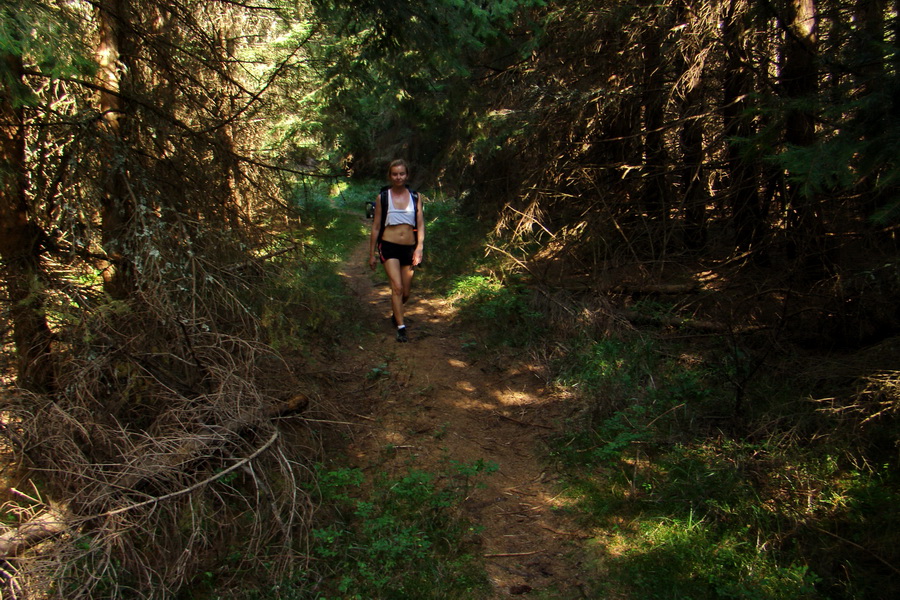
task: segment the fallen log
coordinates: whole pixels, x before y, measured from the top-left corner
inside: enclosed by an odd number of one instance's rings
[[[650,295],[655,294],[659,295],[682,294],[693,293],[699,291],[700,287],[699,282],[690,282],[682,284],[651,284],[630,286],[626,285],[620,285],[609,288],[610,292],[618,294],[633,295]]]
[[[686,317],[668,316],[653,316],[635,311],[621,310],[614,313],[619,317],[635,325],[649,325],[663,328],[668,327],[677,329],[690,330],[715,334],[743,334],[761,331],[769,327],[765,325],[748,325],[738,326]]]
[[[0,558],[8,558],[16,556],[24,550],[34,546],[45,540],[62,533],[67,530],[68,524],[63,516],[54,510],[48,510],[25,522],[16,529],[3,533],[0,537]]]
[[[622,318],[634,324],[643,324],[664,327],[670,327],[688,329],[716,333],[724,333],[730,331],[729,327],[719,323],[694,319],[671,316],[657,316],[649,315],[635,311],[623,310],[616,313]]]

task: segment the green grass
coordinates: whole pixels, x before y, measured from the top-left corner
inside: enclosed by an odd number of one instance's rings
[[[297,249],[271,261],[266,276],[265,302],[260,308],[260,320],[270,342],[277,348],[302,349],[315,340],[320,341],[323,334],[339,330],[347,334],[362,324],[347,316],[354,313],[352,301],[348,295],[345,282],[339,273],[340,268],[356,245],[366,238],[367,232],[359,217],[347,208],[351,203],[354,192],[347,190],[340,192],[341,186],[323,186],[299,187],[290,199],[300,225],[280,235],[268,252],[274,252],[294,245]]]
[[[875,465],[834,431],[843,427],[803,400],[802,382],[785,378],[751,380],[745,401],[752,409],[747,417],[733,414],[732,365],[710,353],[705,359],[658,341],[622,338],[575,343],[557,365],[559,386],[578,398],[584,408],[552,444],[551,456],[563,473],[570,510],[588,525],[613,532],[613,536],[594,540],[594,578],[597,597],[658,598],[724,599],[887,598],[900,588],[900,577],[888,566],[897,554],[895,541],[900,525],[895,507],[900,494],[894,464]]]
[[[561,472],[568,511],[589,527],[606,533],[589,542],[593,562],[585,567],[592,597],[631,600],[679,598],[771,600],[804,599],[862,600],[894,597],[899,593],[900,485],[897,467],[895,411],[871,424],[824,413],[808,400],[813,385],[776,364],[772,376],[759,366],[769,353],[734,340],[707,339],[693,348],[637,334],[617,338],[554,340],[556,384],[576,405],[562,435],[552,441],[548,457]],[[358,470],[320,469],[317,495],[325,511],[313,535],[314,570],[320,579],[296,576],[282,598],[476,598],[484,592],[484,576],[471,544],[475,532],[456,510],[470,479],[479,475],[485,465],[456,466],[437,474],[411,470],[398,477],[365,482]],[[460,214],[453,199],[436,198],[427,205],[426,263],[416,282],[447,295],[457,308],[460,320],[476,333],[479,345],[520,348],[542,343],[547,332],[526,282],[483,259],[485,231]],[[287,269],[287,296],[272,316],[297,321],[284,307],[318,316],[287,337],[298,339],[340,317],[340,284],[325,274],[346,250],[368,234],[367,223],[360,225],[363,204],[379,187],[375,183],[346,187],[305,203],[302,216],[315,232],[305,267]],[[670,307],[646,301],[637,308],[649,314],[668,314]],[[366,375],[372,380],[388,375],[386,364],[374,368]],[[875,398],[879,402],[897,402],[895,389]]]
[[[529,289],[512,277],[504,282],[495,277],[482,275],[467,275],[456,279],[449,291],[449,297],[453,305],[458,308],[460,321],[480,331],[482,341],[492,345],[518,347],[523,347],[540,339],[545,332],[542,315],[531,307]]]
[[[316,464],[310,483],[303,486],[317,507],[309,538],[309,560],[304,567],[287,576],[275,587],[256,589],[246,583],[252,574],[243,579],[244,584],[229,597],[251,600],[369,600],[475,600],[488,597],[490,588],[480,555],[477,527],[462,516],[460,505],[484,477],[497,470],[497,464],[479,460],[470,463],[447,461],[445,468],[434,473],[410,467],[404,472],[394,475],[380,473],[369,479],[362,469]]]
[[[723,531],[707,521],[689,515],[681,518],[663,517],[656,519],[642,519],[634,532],[616,534],[610,543],[612,547],[621,546],[615,558],[607,559],[612,579],[599,587],[608,592],[624,587],[633,597],[651,600],[675,600],[687,598],[698,600],[740,599],[745,600],[799,599],[819,597],[813,588],[818,579],[803,565],[780,566],[779,561],[760,546],[750,531]]]
[[[320,577],[316,598],[389,598],[419,600],[453,598],[477,598],[484,595],[487,584],[473,541],[478,529],[461,517],[457,508],[479,475],[492,471],[491,465],[479,461],[471,464],[451,464],[446,472],[437,474],[413,469],[398,477],[379,476],[370,486],[366,486],[361,470],[344,468],[330,470],[319,467],[315,491],[323,507],[318,526],[312,532],[313,554],[318,560]]]
[[[426,235],[423,267],[417,276],[419,283],[439,293],[446,293],[458,278],[475,273],[485,262],[483,250],[488,231],[484,225],[461,213],[457,199],[431,194],[425,191],[427,199],[424,205],[424,212],[426,223]]]

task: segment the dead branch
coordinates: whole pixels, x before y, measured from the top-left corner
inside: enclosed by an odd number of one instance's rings
[[[15,556],[45,540],[62,533],[68,529],[69,525],[67,519],[58,511],[50,509],[24,523],[17,528],[0,535],[0,558],[9,558]]]
[[[505,419],[522,426],[527,427],[536,427],[550,430],[554,430],[554,428],[549,426],[544,425],[535,423],[530,423],[526,422],[510,417],[499,412],[495,412],[494,414],[499,417]]]
[[[760,325],[737,327],[715,322],[672,316],[653,316],[634,311],[620,310],[615,313],[622,318],[636,325],[650,325],[660,327],[670,327],[712,333],[731,334],[748,333],[766,328]]]
[[[515,557],[520,557],[529,556],[542,553],[545,551],[543,550],[538,550],[534,551],[517,553],[507,553],[485,554],[483,558],[492,558]]]
[[[623,285],[611,287],[609,291],[617,294],[634,295],[665,295],[693,293],[699,290],[699,282],[691,282],[683,284],[653,284],[629,286]]]
[[[219,472],[186,488],[141,502],[106,512],[100,515],[95,515],[98,517],[108,517],[160,502],[186,494],[205,486],[246,465],[268,449],[279,438],[279,431],[275,430],[269,440],[262,446],[249,456]]]

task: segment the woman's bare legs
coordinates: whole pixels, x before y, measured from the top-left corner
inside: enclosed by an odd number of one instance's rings
[[[391,299],[391,304],[397,327],[404,325],[403,312],[403,306],[410,296],[411,284],[414,273],[413,267],[409,266],[401,266],[398,259],[390,259],[384,262],[384,269],[390,281],[392,294]]]

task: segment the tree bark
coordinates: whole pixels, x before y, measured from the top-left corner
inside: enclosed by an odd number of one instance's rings
[[[788,34],[785,39],[784,62],[780,78],[780,83],[786,97],[791,100],[807,98],[814,94],[817,88],[816,55],[817,20],[814,0],[790,0],[788,15]],[[785,139],[788,144],[809,146],[815,141],[815,116],[811,110],[794,105],[789,109],[786,120]]]
[[[238,192],[243,174],[239,162],[236,157],[233,125],[230,120],[224,126],[219,128],[216,134],[216,144],[217,158],[222,172],[220,176],[221,184],[223,188],[222,193],[223,211],[233,227],[240,227],[238,213],[242,210],[247,217],[252,215],[251,206],[241,206]],[[222,54],[221,60],[223,70],[230,78],[234,77],[232,64],[236,46],[235,41],[236,35],[229,26],[225,31],[220,32],[219,49]],[[226,113],[223,117],[227,120],[238,111],[238,104],[234,95],[229,95],[224,104]]]
[[[861,82],[861,93],[866,94],[875,92],[883,88],[884,82],[885,64],[883,47],[886,41],[885,36],[885,12],[887,8],[887,0],[857,0],[855,7],[855,20],[860,24],[855,41],[855,55],[859,63],[858,69]]]
[[[815,115],[810,107],[817,88],[816,54],[817,32],[817,14],[814,0],[789,0],[786,10],[786,32],[784,46],[784,61],[780,75],[780,87],[789,107],[785,115],[784,141],[787,147],[808,147],[816,142]],[[800,184],[787,180],[785,187],[787,197],[789,236],[792,253],[807,261],[817,262],[820,267],[825,254],[819,246],[822,240],[820,216],[817,212],[814,199],[804,192]]]
[[[103,152],[103,160],[106,170],[101,201],[101,229],[102,245],[109,259],[102,272],[105,290],[113,299],[124,299],[130,295],[135,285],[133,266],[128,250],[128,228],[134,213],[134,199],[128,187],[126,164],[124,160],[126,109],[122,93],[122,72],[120,61],[124,35],[122,27],[126,14],[128,0],[104,0],[97,5],[99,28],[99,38],[97,50],[98,74],[101,91],[99,95],[99,107],[107,142]]]
[[[18,97],[22,92],[16,87],[24,87],[21,57],[6,53],[1,59],[9,78],[0,79],[0,257],[4,263],[3,276],[9,302],[14,342],[17,355],[17,380],[21,387],[36,392],[48,392],[52,387],[53,372],[50,352],[52,335],[44,313],[44,303],[40,287],[42,269],[40,262],[42,232],[31,216],[26,195],[25,153],[26,145],[24,112]]]
[[[664,137],[666,88],[663,50],[663,44],[669,28],[669,15],[668,6],[662,5],[653,8],[651,21],[644,36],[643,74],[641,86],[644,91],[642,97],[644,121],[644,179],[643,194],[648,216],[664,223],[667,221],[670,202],[669,187],[666,180],[667,158]]]
[[[738,250],[747,251],[754,247],[762,237],[766,227],[762,217],[763,212],[759,197],[758,169],[755,160],[742,150],[742,142],[750,138],[755,131],[752,118],[749,114],[754,80],[747,44],[749,13],[749,8],[744,0],[728,0],[722,25],[723,41],[726,53],[725,73],[723,80],[723,117],[724,133],[727,140],[726,162],[729,179],[729,193],[735,230],[735,244]]]
[[[700,249],[705,247],[707,239],[706,216],[706,207],[708,200],[706,190],[706,174],[704,166],[703,122],[701,117],[703,113],[703,94],[701,85],[703,69],[703,63],[697,64],[696,48],[682,48],[677,54],[677,66],[683,81],[679,106],[682,123],[679,133],[679,141],[681,152],[681,167],[680,180],[682,191],[682,204],[686,227],[685,244],[690,249]],[[678,22],[683,24],[685,35],[693,32],[692,17],[685,2],[679,0],[675,7]]]
[[[886,82],[891,79],[886,76],[888,72],[884,49],[887,42],[885,13],[888,7],[888,0],[857,0],[855,7],[855,19],[859,24],[859,29],[854,40],[854,55],[858,63],[855,70],[858,81],[858,93],[861,98],[865,98],[862,111],[870,112],[872,106],[882,105],[880,101],[883,94],[891,94],[886,88]],[[866,211],[870,214],[889,201],[892,191],[880,189],[876,185],[878,173],[864,172],[857,186]],[[862,122],[871,118],[872,114],[859,114],[856,118]],[[894,36],[895,46],[898,39]]]

